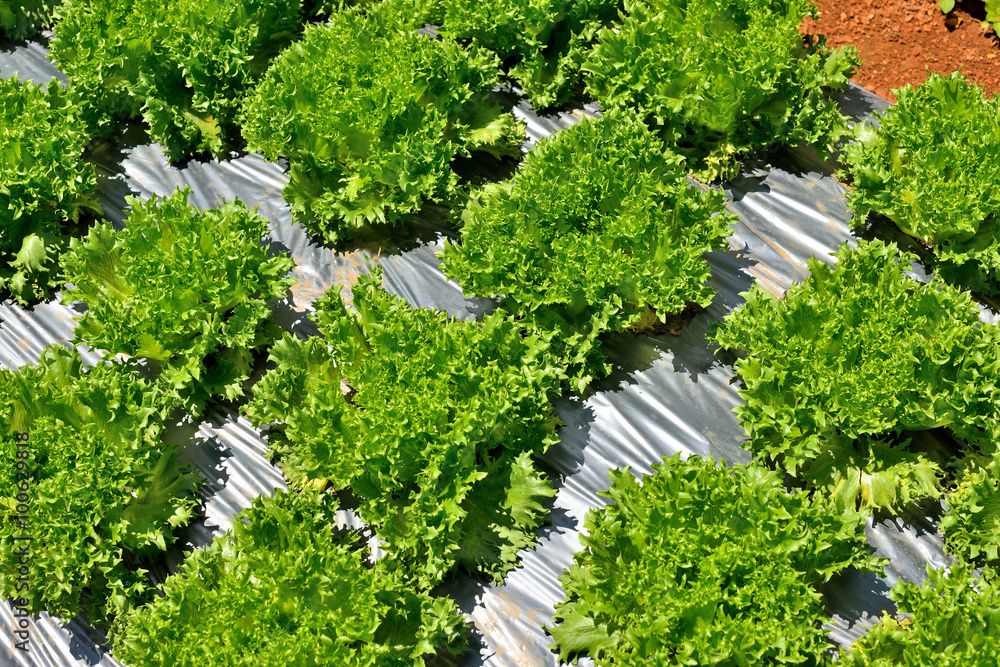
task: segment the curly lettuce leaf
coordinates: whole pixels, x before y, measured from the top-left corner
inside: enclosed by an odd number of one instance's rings
[[[838,435],[827,438],[815,459],[800,469],[799,476],[809,487],[822,489],[838,508],[859,506],[863,509],[899,508],[920,500],[939,497],[942,493],[941,479],[944,475],[941,465],[926,454],[912,449],[908,441],[891,442],[884,438],[865,436],[855,439]]]
[[[804,44],[799,28],[804,16],[816,17],[816,9],[810,0],[692,0],[680,3],[669,0],[627,0],[622,23],[602,30],[582,69],[587,73],[587,88],[606,108],[631,108],[684,157],[697,177],[707,181],[735,176],[742,156],[777,143],[792,145],[802,142],[822,148],[832,146],[846,127],[846,120],[825,90],[844,88],[860,63],[855,48],[830,50],[821,37]]]
[[[560,577],[567,599],[556,606],[556,625],[547,628],[563,661],[579,654],[588,654],[598,666],[631,664],[696,665],[828,664],[825,624],[829,620],[815,585],[850,567],[876,572],[880,561],[870,556],[864,538],[864,515],[854,511],[834,513],[802,491],[785,492],[778,474],[753,465],[728,469],[709,458],[692,457],[682,462],[678,454],[653,465],[653,473],[639,480],[627,469],[610,471],[609,506],[588,512],[575,563]]]
[[[778,299],[759,286],[744,294],[747,302],[728,316],[714,336],[722,347],[747,353],[735,367],[745,387],[740,394],[747,403],[737,410],[749,437],[748,446],[795,478],[825,490],[842,505],[895,510],[912,501],[941,495],[940,463],[892,438],[906,432],[946,427],[981,454],[991,457],[1000,431],[996,408],[1000,403],[1000,359],[997,354],[998,328],[979,322],[979,312],[970,296],[938,281],[922,284],[902,275],[912,258],[892,245],[862,241],[855,247],[842,246],[834,269],[816,258],[809,261],[810,277]]]
[[[947,512],[941,521],[940,528],[944,535],[946,547],[951,554],[966,561],[983,561],[995,565],[1000,559],[1000,457],[995,456],[983,465],[971,465],[947,497]]]
[[[71,78],[75,90],[91,109],[89,120],[94,131],[107,127],[108,119],[141,115],[150,127],[150,138],[164,146],[172,162],[201,153],[226,156],[237,133],[236,118],[243,100],[275,56],[296,38],[305,19],[298,0],[66,0],[51,46],[52,57]]]
[[[848,201],[854,215],[854,226],[863,227],[872,211],[891,219],[903,232],[931,246],[939,274],[958,283],[991,294],[1000,293],[997,271],[1000,267],[1000,162],[995,157],[1000,151],[1000,98],[987,97],[982,87],[968,81],[957,71],[950,75],[932,73],[921,85],[894,90],[898,102],[879,117],[878,127],[858,126],[854,142],[844,148],[842,176],[850,178],[854,188],[848,191]]]
[[[27,81],[21,81],[15,76],[0,80],[0,291],[11,296],[23,304],[47,298],[59,284],[59,262],[70,238],[68,226],[78,222],[83,211],[102,212],[95,199],[96,176],[92,167],[80,160],[90,141],[78,106],[71,101],[58,83],[52,82],[47,89]]]
[[[517,83],[536,109],[543,109],[565,103],[575,89],[580,86],[582,77],[581,67],[600,29],[617,18],[622,5],[621,0],[531,0],[527,1],[507,0],[486,4],[472,0],[439,0],[435,20],[442,35],[456,39],[468,39],[496,53],[509,76]]]
[[[458,281],[465,292],[485,296],[504,295],[503,307],[515,314],[529,330],[551,335],[554,343],[564,342],[569,372],[577,389],[583,390],[590,378],[601,375],[603,361],[596,338],[603,332],[627,329],[648,313],[652,321],[680,312],[692,303],[707,307],[714,293],[704,253],[724,248],[733,217],[725,212],[722,193],[698,191],[685,177],[684,160],[670,151],[630,113],[612,111],[602,119],[586,120],[540,142],[528,153],[520,170],[506,183],[485,186],[463,209],[461,243],[448,243],[441,253],[444,274]]]
[[[132,665],[221,664],[237,666],[326,664],[331,665],[422,665],[435,655],[460,655],[465,647],[464,621],[453,601],[417,591],[393,572],[386,558],[367,565],[365,548],[356,533],[337,530],[336,504],[328,493],[275,491],[271,496],[260,496],[234,522],[232,531],[214,541],[208,549],[192,552],[177,573],[163,582],[163,597],[120,618],[113,630],[116,656]]]
[[[839,662],[847,667],[985,667],[998,664],[1000,657],[1000,595],[996,572],[988,568],[977,578],[971,566],[956,564],[944,570],[927,567],[927,579],[920,584],[898,580],[890,594],[898,607],[898,617],[886,615],[869,633],[861,638]]]
[[[64,303],[82,299],[89,308],[80,318],[76,332],[77,340],[97,349],[155,361],[162,370],[161,380],[186,397],[194,411],[210,396],[232,399],[242,395],[242,383],[249,377],[254,355],[275,339],[277,331],[268,303],[285,295],[293,280],[285,275],[292,269],[292,259],[280,256],[270,257],[260,240],[267,233],[267,221],[237,200],[203,211],[187,203],[190,190],[184,188],[161,200],[126,199],[132,207],[124,230],[116,232],[109,223],[95,227],[83,240],[74,240],[65,258],[66,280],[75,286],[64,295]]]
[[[62,0],[0,0],[0,36],[15,40],[22,40],[36,35],[53,24],[55,10]]]
[[[350,10],[335,14],[328,25],[308,27],[302,41],[289,48],[278,58],[244,106],[244,131],[250,150],[261,151],[268,160],[288,158],[290,181],[283,192],[296,220],[331,243],[350,235],[357,229],[373,223],[394,223],[419,210],[425,201],[445,201],[457,195],[458,175],[449,167],[454,159],[477,150],[503,155],[519,156],[524,127],[492,99],[492,91],[498,82],[495,57],[479,49],[467,50],[450,41],[439,41],[417,33],[400,23],[387,2],[366,14]]]
[[[155,595],[140,560],[162,553],[175,539],[174,530],[189,523],[200,501],[196,492],[203,480],[178,466],[176,449],[159,441],[165,415],[179,403],[175,394],[166,393],[141,378],[132,364],[103,365],[85,369],[77,352],[60,346],[46,349],[39,365],[25,366],[15,372],[0,370],[0,428],[4,433],[27,432],[29,458],[20,457],[12,436],[0,443],[0,463],[6,471],[0,503],[8,515],[25,515],[18,509],[18,493],[28,495],[28,516],[0,524],[0,557],[3,561],[0,588],[5,598],[25,597],[32,612],[44,610],[70,619],[83,610],[95,621],[106,621]],[[30,546],[30,590],[18,591],[18,547]],[[30,480],[19,489],[16,461],[27,461]],[[30,544],[16,539],[24,534],[31,537]]]
[[[554,442],[557,420],[550,404],[562,374],[550,364],[547,345],[532,336],[524,337],[517,325],[497,313],[476,324],[451,321],[442,313],[413,308],[380,289],[381,273],[364,278],[352,289],[356,313],[347,310],[338,295],[330,294],[318,301],[316,321],[325,338],[299,340],[289,334],[276,344],[270,357],[276,366],[256,386],[248,414],[256,424],[274,423],[268,441],[291,482],[297,486],[330,484],[337,489],[349,489],[359,500],[358,515],[375,530],[387,550],[412,569],[412,577],[422,585],[434,585],[460,565],[498,580],[515,564],[517,551],[534,543],[534,532],[547,515],[543,502],[554,494],[550,483],[531,462]]]

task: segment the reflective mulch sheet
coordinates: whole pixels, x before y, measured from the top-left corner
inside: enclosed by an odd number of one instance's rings
[[[738,464],[750,459],[741,446],[743,431],[732,411],[740,403],[729,358],[718,354],[705,341],[706,330],[741,302],[740,294],[756,280],[777,295],[806,276],[806,260],[814,255],[824,259],[851,238],[843,188],[832,175],[834,165],[819,160],[810,148],[776,150],[746,164],[738,178],[723,187],[738,218],[727,252],[710,255],[716,299],[677,336],[611,335],[604,348],[615,369],[587,398],[563,397],[555,406],[565,425],[543,462],[558,484],[549,523],[540,532],[537,548],[523,553],[523,562],[500,587],[462,576],[442,589],[454,597],[473,623],[473,649],[458,662],[463,665],[516,665],[530,667],[559,664],[544,630],[563,594],[557,579],[579,547],[578,533],[587,509],[603,505],[609,467],[629,466],[638,474],[648,473],[650,464],[675,453],[710,454]],[[291,254],[297,283],[278,310],[283,325],[304,335],[313,331],[305,317],[313,300],[333,286],[349,287],[375,261],[385,270],[385,288],[419,307],[443,309],[459,319],[477,318],[495,306],[491,301],[470,299],[440,272],[436,253],[455,231],[446,224],[444,212],[430,207],[408,228],[337,250],[316,242],[292,219],[280,193],[287,180],[283,164],[267,163],[256,155],[171,166],[138,124],[125,128],[113,148],[92,157],[99,174],[100,199],[109,218],[121,226],[127,219],[125,196],[164,195],[185,184],[193,190],[190,201],[204,208],[237,196],[271,221],[271,247]],[[208,481],[205,487],[206,518],[188,529],[153,576],[161,578],[178,565],[185,549],[205,544],[228,527],[233,516],[256,496],[284,485],[280,472],[266,461],[264,439],[244,417],[220,407],[208,410],[201,421],[175,424],[169,438]],[[895,579],[920,580],[927,562],[937,567],[947,563],[936,528],[936,507],[868,525],[870,545],[891,561],[886,578],[846,576],[830,583],[824,591],[835,615],[829,631],[834,641],[849,644],[892,604],[886,594]],[[79,618],[61,625],[43,614],[31,621],[30,653],[12,650],[13,612],[9,602],[0,606],[4,640],[0,664],[58,667],[119,664],[99,645],[104,637]],[[0,364],[16,366],[36,361],[44,345],[67,342],[72,335],[74,308],[53,302],[26,309],[7,302],[0,307]],[[0,50],[0,74],[43,83],[59,75],[40,42]],[[596,112],[596,108],[542,118],[520,105],[514,110],[528,125],[529,144]],[[862,120],[888,104],[855,86],[839,98],[845,113]]]

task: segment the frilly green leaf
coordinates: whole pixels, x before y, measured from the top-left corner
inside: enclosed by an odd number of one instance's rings
[[[502,0],[487,4],[473,0],[440,0],[437,4],[439,14],[434,17],[440,32],[448,38],[469,40],[496,53],[509,76],[519,85],[537,111],[565,103],[580,84],[582,77],[581,66],[599,30],[616,19],[622,6],[621,0]]]
[[[810,277],[790,289],[780,301],[759,285],[745,295],[746,303],[730,314],[716,332],[715,339],[722,347],[746,353],[735,367],[745,386],[740,394],[747,403],[737,409],[755,453],[775,463],[796,479],[830,494],[840,506],[898,510],[910,502],[941,496],[941,466],[944,462],[907,447],[903,432],[947,428],[969,445],[973,454],[993,456],[1000,433],[1000,357],[997,353],[1000,329],[980,322],[978,310],[969,295],[939,281],[922,284],[902,274],[914,257],[882,242],[860,241],[856,247],[841,247],[835,268],[815,258],[809,261]]]
[[[14,40],[20,40],[32,37],[51,26],[56,7],[60,4],[60,0],[0,0],[0,36]]]
[[[216,539],[208,549],[189,553],[180,573],[170,576],[163,584],[164,596],[118,620],[113,630],[117,657],[134,665],[187,664],[197,662],[244,666],[314,664],[341,665],[422,665],[436,655],[459,655],[465,648],[464,621],[453,601],[418,591],[394,574],[389,557],[369,565],[364,560],[370,556],[357,534],[337,528],[336,504],[328,493],[277,491],[254,499],[252,506],[236,517],[231,531]]]
[[[296,220],[331,243],[351,235],[368,224],[397,222],[419,210],[426,201],[451,201],[458,193],[458,175],[449,167],[456,156],[479,150],[499,155],[519,156],[524,128],[491,97],[498,82],[495,57],[480,49],[465,50],[455,42],[435,40],[417,33],[398,19],[389,2],[372,8],[367,14],[347,10],[334,14],[329,24],[307,28],[302,41],[289,48],[276,61],[243,107],[244,133],[251,150],[261,150],[267,159],[288,158],[290,181],[283,192]]]
[[[948,510],[941,521],[940,528],[944,534],[946,547],[955,557],[968,561],[985,562],[995,566],[1000,560],[1000,456],[995,456],[983,465],[971,465],[959,479],[957,484],[947,497]]]
[[[817,15],[814,4],[808,0],[693,0],[681,3],[664,0],[626,0],[621,23],[603,28],[583,65],[588,91],[600,101],[603,109],[621,108],[633,110],[656,132],[687,158],[689,168],[704,182],[733,176],[745,154],[779,143],[793,145],[801,142],[817,146],[821,151],[831,147],[847,124],[834,101],[826,95],[826,89],[843,87],[860,63],[855,48],[829,50],[822,38],[810,38],[804,47],[800,26],[804,17]]]
[[[713,296],[705,253],[724,248],[734,217],[724,211],[724,199],[719,191],[702,192],[686,179],[683,159],[670,151],[631,114],[614,111],[599,119],[588,119],[539,142],[527,155],[521,168],[509,182],[485,187],[470,199],[462,214],[461,243],[447,243],[441,254],[443,271],[467,292],[486,297],[503,295],[503,307],[517,318],[527,330],[548,337],[563,357],[574,389],[582,391],[592,378],[604,376],[598,338],[604,332],[625,330],[645,315],[653,324],[692,305],[708,306]]]
[[[58,82],[49,83],[48,90],[33,83],[20,80],[15,76],[0,80],[0,290],[23,304],[48,298],[59,285],[59,262],[68,242],[67,225],[78,221],[81,208],[95,209],[92,198],[96,189],[96,176],[92,167],[80,160],[91,139],[80,116],[81,109],[69,99]],[[2,3],[0,3],[0,24],[2,20]]]
[[[895,618],[887,614],[837,662],[848,667],[985,667],[997,664],[1000,658],[1000,594],[996,572],[988,567],[977,577],[970,565],[954,564],[945,569],[937,569],[927,566],[927,578],[922,582],[910,582],[900,579],[889,594],[897,602],[898,614]]]
[[[556,606],[555,625],[547,628],[563,661],[586,653],[600,666],[631,664],[705,665],[828,664],[826,632],[821,625],[829,621],[815,585],[852,566],[865,571],[877,571],[882,561],[871,556],[865,543],[863,514],[852,510],[834,513],[802,491],[785,491],[778,474],[755,465],[728,469],[711,458],[690,457],[683,462],[678,454],[652,466],[654,472],[638,480],[628,469],[610,471],[611,486],[604,494],[612,504],[588,513],[575,562],[560,578],[567,599]]]
[[[306,18],[298,0],[66,0],[50,46],[53,60],[71,77],[75,93],[85,100],[92,132],[108,130],[111,118],[142,116],[150,127],[150,138],[163,145],[173,162],[200,153],[226,156],[237,132],[236,119],[241,103],[276,54],[293,41]]]
[[[358,512],[420,586],[433,586],[461,565],[499,580],[517,561],[517,551],[534,543],[535,532],[547,514],[544,502],[554,491],[532,461],[553,443],[558,422],[550,403],[564,377],[558,367],[550,365],[548,343],[524,334],[519,326],[500,313],[472,323],[451,321],[442,313],[412,307],[380,288],[380,270],[353,286],[353,312],[332,292],[317,301],[316,323],[325,337],[301,341],[288,334],[275,346],[270,359],[277,365],[256,384],[248,415],[257,424],[270,424],[269,444],[292,483],[303,488],[320,479],[338,489],[349,489],[360,501]]]
[[[177,467],[175,450],[159,440],[167,415],[181,403],[178,397],[142,379],[133,364],[98,365],[87,369],[76,351],[60,346],[45,349],[39,364],[25,366],[16,371],[0,370],[0,431],[28,433],[27,448],[17,449],[13,437],[5,437],[0,448],[0,462],[6,470],[0,502],[6,514],[26,514],[16,509],[28,496],[25,525],[5,520],[0,529],[0,556],[3,560],[0,588],[6,598],[25,596],[31,609],[71,618],[81,611],[88,612],[92,621],[103,622],[154,596],[152,585],[134,559],[162,553],[174,540],[174,529],[189,524],[200,501],[196,493],[202,478]],[[18,548],[26,544],[16,536],[30,535],[30,592],[18,591]],[[25,463],[31,480],[19,490],[18,462]],[[16,452],[28,451],[28,459]]]
[[[82,240],[74,239],[65,258],[65,280],[75,286],[64,295],[64,301],[84,300],[89,309],[80,318],[76,339],[94,348],[159,362],[162,380],[185,396],[196,413],[210,395],[234,399],[242,394],[242,384],[250,375],[252,355],[271,343],[278,335],[268,303],[285,295],[293,280],[285,275],[292,269],[292,260],[281,255],[270,257],[261,240],[267,231],[267,221],[239,201],[225,202],[215,209],[201,210],[186,202],[191,190],[184,188],[161,200],[127,200],[131,207],[126,229],[116,232],[110,224],[98,225]]]
[[[854,187],[847,193],[856,228],[865,226],[872,211],[893,221],[903,232],[933,247],[933,263],[941,276],[962,286],[995,295],[1000,293],[1000,162],[995,158],[1000,150],[1000,98],[986,96],[983,87],[969,82],[956,71],[948,76],[934,72],[920,86],[909,85],[894,91],[898,102],[879,117],[877,129],[865,124],[856,129],[855,141],[845,147],[842,159],[846,166],[842,176],[850,179]]]

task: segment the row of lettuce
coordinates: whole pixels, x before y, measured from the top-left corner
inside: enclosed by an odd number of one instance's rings
[[[802,18],[816,11],[807,0],[699,1],[691,3],[547,0],[533,5],[510,0],[498,6],[463,0],[393,0],[330,13],[330,4],[280,0],[161,1],[67,0],[59,6],[50,47],[52,59],[70,78],[65,102],[50,100],[47,118],[35,101],[35,113],[3,120],[25,134],[53,139],[46,161],[60,166],[52,173],[15,156],[3,179],[12,183],[8,200],[0,190],[0,205],[30,200],[50,214],[45,222],[22,221],[19,234],[4,238],[4,285],[23,301],[45,297],[59,276],[50,268],[62,250],[60,229],[78,218],[93,178],[78,159],[92,137],[114,137],[118,120],[142,117],[151,136],[175,161],[211,154],[227,157],[235,147],[261,152],[269,160],[287,159],[289,179],[283,193],[296,221],[331,243],[350,237],[360,226],[404,220],[430,201],[462,206],[472,185],[455,167],[468,157],[520,158],[524,130],[494,89],[504,80],[518,82],[540,110],[586,95],[598,99],[604,109],[637,115],[705,180],[736,173],[741,155],[780,142],[829,146],[845,128],[844,120],[823,89],[843,87],[858,59],[852,50],[830,51],[818,37],[804,41],[798,30]],[[435,22],[444,38],[433,38],[413,28]]]
[[[607,332],[653,330],[669,316],[712,301],[705,252],[723,249],[732,219],[719,192],[692,187],[686,174],[731,175],[734,156],[777,142],[827,144],[847,127],[822,87],[845,82],[854,58],[797,33],[808,4],[755,2],[628,3],[612,11],[577,2],[527,22],[524,8],[491,9],[442,0],[430,15],[398,2],[334,12],[327,24],[301,28],[305,19],[331,9],[271,3],[68,3],[60,9],[52,56],[71,75],[68,90],[4,80],[3,202],[13,214],[4,231],[12,269],[6,288],[26,297],[69,283],[64,300],[86,302],[74,339],[117,360],[87,369],[72,348],[49,348],[39,364],[1,373],[4,427],[30,436],[29,461],[9,442],[0,457],[16,490],[15,470],[30,468],[31,594],[18,592],[17,523],[3,523],[3,594],[68,618],[81,610],[110,629],[116,655],[132,664],[407,664],[464,649],[465,624],[451,600],[432,593],[459,569],[500,581],[535,538],[555,489],[539,458],[558,438],[553,398],[586,389],[609,371],[599,346]],[[562,579],[567,595],[549,629],[563,658],[586,652],[600,664],[822,664],[832,660],[823,624],[830,620],[818,586],[849,569],[881,571],[864,542],[866,517],[944,497],[946,547],[962,564],[893,590],[905,620],[888,618],[841,658],[852,664],[995,664],[998,478],[998,334],[967,293],[938,279],[923,285],[903,275],[912,257],[880,241],[842,248],[835,269],[814,260],[810,278],[778,300],[758,286],[712,336],[721,347],[739,351],[743,422],[756,462],[730,471],[709,460],[668,458],[640,483],[627,471],[612,473],[611,506],[589,513],[581,553]],[[76,237],[65,233],[93,209],[94,173],[81,159],[93,133],[139,113],[173,158],[227,147],[239,125],[250,147],[289,164],[288,200],[298,220],[331,242],[366,224],[402,220],[429,200],[453,204],[462,235],[442,251],[442,270],[469,294],[503,296],[499,310],[474,324],[411,308],[382,290],[377,270],[353,287],[352,309],[334,292],[317,301],[312,318],[322,336],[303,339],[279,331],[269,304],[287,293],[291,260],[260,245],[268,223],[237,201],[200,212],[182,190],[160,201],[133,201],[125,231],[102,222]],[[843,156],[858,225],[874,210],[916,238],[928,263],[960,285],[989,293],[995,278],[997,103],[954,75],[902,93],[878,131],[861,128]],[[217,400],[234,400],[255,425],[268,428],[269,448],[293,489],[257,499],[230,534],[189,555],[181,573],[154,587],[145,571],[199,513],[201,482],[160,439],[167,423]],[[452,168],[457,156],[518,154],[523,130],[492,93],[503,71],[540,105],[563,100],[557,86],[586,87],[607,112],[537,143],[509,181],[475,189]],[[388,554],[375,562],[356,533],[337,528],[332,490],[348,491]],[[413,32],[428,16],[442,26],[443,40]],[[246,400],[253,369],[271,363]],[[940,447],[941,433],[961,440],[961,447]],[[19,497],[12,490],[2,503],[15,514]]]
[[[556,439],[551,402],[565,374],[547,339],[524,331],[501,311],[473,325],[409,306],[383,291],[375,273],[355,287],[353,312],[333,293],[321,299],[314,317],[323,337],[282,337],[270,350],[273,366],[256,385],[245,412],[254,423],[272,425],[269,441],[293,489],[258,498],[230,534],[189,555],[180,573],[154,588],[145,571],[197,514],[200,481],[158,437],[186,398],[167,382],[146,379],[131,363],[100,364],[86,371],[76,351],[59,346],[47,350],[40,364],[1,374],[5,421],[30,437],[31,606],[67,616],[82,610],[111,627],[116,656],[133,665],[214,661],[220,664],[377,664],[386,657],[419,663],[434,654],[461,652],[465,624],[452,601],[431,593],[460,568],[501,581],[523,548],[532,546],[554,490],[537,457]],[[999,476],[996,448],[1000,328],[980,323],[971,297],[943,283],[920,284],[902,273],[909,259],[877,240],[841,249],[836,270],[814,260],[811,277],[779,299],[756,287],[714,336],[721,345],[745,353],[735,369],[746,385],[741,413],[757,462],[729,470],[710,458],[666,459],[639,482],[629,470],[611,472],[610,506],[588,513],[575,564],[561,577],[566,595],[549,630],[564,658],[585,652],[602,664],[824,664],[831,661],[821,585],[849,570],[879,573],[886,562],[872,556],[865,540],[865,521],[875,511],[897,512],[920,500],[946,498],[945,545],[958,562],[946,571],[929,570],[925,584],[899,582],[893,592],[905,620],[887,617],[840,659],[857,665],[995,665]],[[362,519],[377,533],[387,554],[371,564],[367,543],[338,524],[332,488],[351,490]],[[20,529],[6,523],[0,537],[6,563],[5,593],[15,597]],[[964,441],[962,447],[940,447],[943,430]],[[4,447],[3,464],[17,470],[15,447]]]

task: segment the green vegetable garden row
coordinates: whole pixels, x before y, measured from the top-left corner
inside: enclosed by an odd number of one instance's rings
[[[858,56],[800,32],[801,19],[816,12],[808,0],[496,0],[397,0],[352,4],[290,0],[46,0],[0,4],[0,28],[16,40],[54,22],[50,56],[70,79],[44,88],[13,78],[0,81],[0,288],[22,305],[54,297],[86,304],[70,346],[49,347],[38,364],[0,372],[0,501],[10,517],[0,525],[0,591],[19,608],[71,617],[81,612],[108,632],[114,656],[129,665],[418,665],[466,650],[466,620],[439,587],[461,571],[501,583],[546,521],[555,486],[538,460],[560,438],[553,400],[587,392],[612,370],[600,347],[610,332],[655,332],[712,302],[706,253],[723,249],[735,221],[720,189],[695,186],[735,177],[743,159],[776,144],[807,144],[839,158],[858,230],[877,220],[912,238],[920,258],[877,239],[843,245],[834,267],[814,258],[809,277],[778,298],[757,285],[709,338],[735,355],[750,464],[728,468],[710,457],[666,458],[640,481],[629,471],[612,471],[607,507],[589,513],[574,564],[560,579],[566,594],[548,631],[562,660],[588,655],[599,665],[996,665],[1000,659],[1000,451],[1000,327],[982,322],[979,305],[1000,294],[1000,103],[958,76],[933,75],[873,125],[851,128],[829,93],[847,86]],[[318,337],[283,332],[272,307],[292,287],[292,258],[262,244],[268,221],[238,200],[201,211],[182,189],[160,200],[132,199],[124,230],[103,219],[89,156],[112,140],[121,123],[139,118],[174,162],[251,151],[288,165],[287,201],[295,221],[329,245],[405,222],[428,204],[447,206],[459,237],[440,252],[442,271],[468,294],[500,298],[498,310],[473,323],[411,306],[385,291],[375,268],[352,288],[349,306],[335,289],[313,304]],[[160,436],[179,414],[199,415],[223,400],[268,433],[269,452],[290,487],[256,499],[229,533],[188,554],[181,570],[157,586],[147,572],[201,512],[201,479]],[[898,608],[849,649],[836,650],[823,626],[831,620],[818,586],[849,570],[880,573],[885,564],[865,544],[865,519],[938,498],[947,506],[940,526],[954,565],[892,589]],[[532,146],[509,179],[484,184],[461,167],[466,160],[513,166],[522,156],[524,130],[495,89],[511,83],[539,110],[559,110],[594,98],[603,112]],[[360,533],[337,527],[337,492],[349,492],[386,554],[376,560]],[[945,430],[962,444],[955,452],[923,447],[916,433]],[[20,537],[31,525],[30,591],[19,588]],[[105,351],[104,362],[87,368],[78,345]],[[935,273],[927,283],[906,275],[917,258]]]

